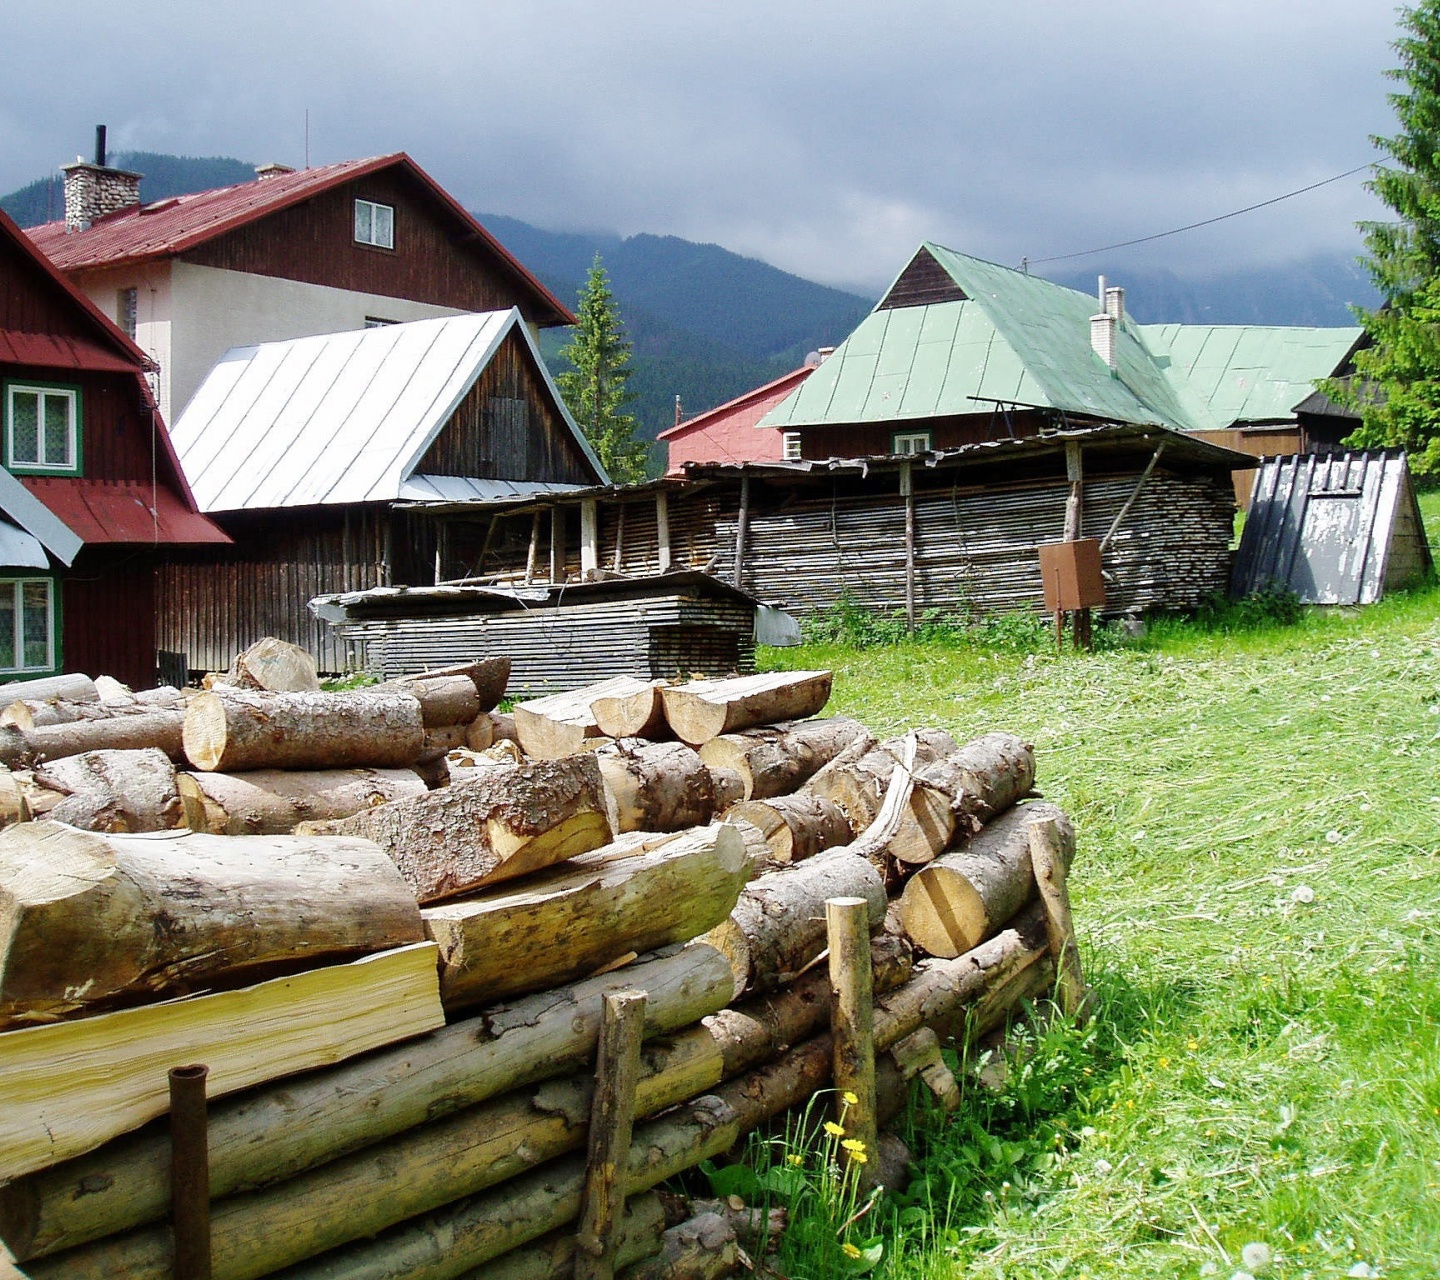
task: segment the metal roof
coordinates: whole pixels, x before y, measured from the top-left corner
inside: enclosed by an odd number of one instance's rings
[[[171,435],[201,510],[211,512],[398,500],[404,497],[414,469],[507,337],[517,332],[530,349],[552,404],[601,478],[606,474],[562,401],[517,307],[508,311],[468,314],[231,349],[215,366],[189,402]]]
[[[31,536],[65,566],[71,565],[84,544],[82,538],[6,469],[0,467],[0,513],[21,531]],[[29,545],[17,542],[12,538],[14,553],[33,557],[34,551]],[[28,567],[41,567],[28,559],[3,562]],[[42,555],[40,565],[47,564]]]
[[[575,491],[587,487],[575,484],[427,475],[414,475],[403,481],[398,496],[401,501],[423,503],[481,503]]]
[[[1168,324],[1139,326],[1141,334],[1158,359],[1168,359],[1170,377],[1184,379],[1205,402],[1218,428],[1253,422],[1293,421],[1296,408],[1315,393],[1315,382],[1335,374],[1349,358],[1364,331],[1357,327],[1334,328]]]
[[[178,495],[165,486],[81,478],[25,477],[23,485],[87,544],[171,545],[228,544],[233,540],[209,519],[188,508]]]
[[[533,294],[542,311],[552,313],[540,323],[574,324],[573,314],[406,153],[399,153],[309,168],[240,184],[127,207],[102,217],[85,230],[67,232],[63,220],[28,229],[27,236],[64,272],[102,269],[176,256],[219,236],[353,180],[393,168],[417,181],[461,227],[461,241],[476,241],[497,256]]]
[[[49,559],[41,543],[35,538],[7,520],[0,519],[0,565],[9,568],[31,568],[48,569],[50,565]]]

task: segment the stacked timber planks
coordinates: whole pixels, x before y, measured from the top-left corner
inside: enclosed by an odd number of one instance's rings
[[[676,684],[614,680],[515,710],[517,743],[453,752],[437,785],[342,815],[309,818],[288,834],[237,836],[198,800],[198,831],[144,836],[79,832],[56,823],[19,823],[0,838],[0,1000],[0,1168],[0,1236],[29,1277],[169,1277],[174,1263],[162,1097],[166,1067],[208,1059],[212,1072],[209,1142],[213,1276],[227,1280],[548,1274],[575,1268],[577,1225],[588,1205],[586,1144],[598,1087],[593,1068],[606,1001],[643,991],[643,1028],[630,1138],[613,1162],[626,1211],[600,1244],[611,1267],[654,1257],[644,1275],[666,1275],[664,1259],[727,1237],[713,1223],[670,1227],[651,1190],[827,1088],[836,1051],[829,1027],[826,902],[858,901],[868,922],[879,1116],[895,1110],[914,1074],[937,1086],[934,1054],[920,1073],[917,1034],[973,1040],[1053,984],[1061,951],[1048,931],[1030,855],[1037,831],[1048,833],[1047,886],[1069,866],[1074,834],[1055,806],[1025,802],[1034,782],[1034,752],[1011,734],[991,734],[964,745],[933,729],[880,741],[855,720],[819,717],[831,692],[827,671]],[[387,1038],[312,1060],[254,1052],[258,1037],[294,1037],[304,1052],[319,1029],[383,1029]],[[251,699],[234,698],[188,736],[252,744]],[[132,1046],[122,1098],[96,1084],[98,1053],[119,1042]],[[462,686],[433,689],[432,721],[475,710]],[[307,736],[346,742],[353,705]],[[304,727],[319,704],[274,701]],[[385,982],[353,986],[352,972],[389,965]],[[600,720],[651,731],[610,739]],[[285,798],[276,780],[300,773],[270,766],[268,792]]]

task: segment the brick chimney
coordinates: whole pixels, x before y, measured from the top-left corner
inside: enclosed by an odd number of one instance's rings
[[[65,223],[67,232],[83,230],[100,217],[141,202],[139,193],[141,174],[109,167],[106,163],[106,128],[102,125],[96,129],[96,150],[94,162],[88,163],[78,158],[76,162],[61,167],[64,175]]]
[[[1116,317],[1107,311],[1093,315],[1090,319],[1090,334],[1092,348],[1112,371],[1117,368],[1116,341]]]

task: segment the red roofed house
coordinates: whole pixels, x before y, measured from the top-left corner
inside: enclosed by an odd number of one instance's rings
[[[66,219],[29,230],[31,240],[159,365],[158,404],[166,420],[174,423],[196,389],[228,348],[388,324],[518,307],[531,329],[573,323],[571,313],[405,153],[298,170],[266,165],[252,182],[141,205],[140,175],[106,166],[102,140],[94,163],[64,165]]]
[[[828,348],[798,369],[660,433],[657,438],[666,442],[668,451],[667,475],[680,475],[686,463],[734,463],[752,461],[776,461],[799,457],[799,435],[774,429],[756,430],[758,422],[802,384],[829,352]]]
[[[146,381],[155,364],[51,265],[7,216],[0,212],[0,462],[0,670],[0,681],[71,671],[109,674],[140,688],[155,684],[156,668],[155,570],[161,556],[175,546],[228,543],[229,537],[197,510]]]

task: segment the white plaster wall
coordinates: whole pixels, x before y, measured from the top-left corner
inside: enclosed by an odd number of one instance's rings
[[[288,280],[175,262],[170,271],[171,360],[163,371],[167,389],[164,410],[167,423],[176,421],[188,400],[223,353],[232,347],[363,328],[368,315],[399,322],[462,314],[461,310]]]
[[[168,261],[88,275],[78,284],[80,288],[106,317],[119,324],[118,293],[125,288],[137,288],[137,311],[136,344],[160,365],[160,374],[151,380],[166,424],[173,421],[168,404],[168,377],[171,355],[171,312],[172,308],[171,265]]]

